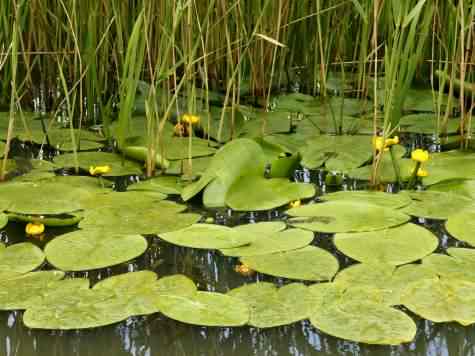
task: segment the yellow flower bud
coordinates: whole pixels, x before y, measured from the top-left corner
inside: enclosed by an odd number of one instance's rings
[[[391,140],[391,138],[387,139],[385,143],[385,147],[387,147],[397,144],[399,144],[399,140],[398,136],[394,136]]]
[[[190,114],[184,114],[182,117],[181,121],[192,125],[195,124],[199,123],[200,119],[199,116],[194,115]]]
[[[45,228],[44,224],[38,223],[28,223],[26,226],[25,231],[27,235],[32,236],[36,236],[40,235],[44,232]]]
[[[381,151],[384,147],[384,138],[380,136],[374,136],[372,142],[373,140],[373,146],[376,150],[377,151]]]
[[[89,171],[90,175],[94,176],[99,175],[101,175],[109,173],[112,169],[109,165],[106,165],[102,166],[90,166]]]
[[[417,176],[420,177],[427,177],[429,175],[428,171],[422,168],[419,168],[417,172]]]
[[[301,202],[300,200],[296,200],[294,201],[293,201],[289,203],[290,207],[291,208],[295,208],[301,206]]]
[[[418,162],[422,163],[427,161],[428,159],[429,161],[429,153],[427,150],[417,149],[411,152],[411,159],[417,162]]]

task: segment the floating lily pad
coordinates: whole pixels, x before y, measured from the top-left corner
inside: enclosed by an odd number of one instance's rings
[[[340,233],[335,235],[334,242],[337,248],[346,255],[358,261],[368,263],[386,263],[392,265],[400,265],[420,259],[432,253],[438,246],[438,238],[428,230],[414,224],[409,223],[400,226],[384,230],[356,233]]]
[[[462,211],[453,215],[449,216],[446,226],[448,232],[454,237],[459,240],[464,241],[468,243],[473,246],[475,246],[475,207],[474,205],[474,209]]]
[[[8,223],[8,216],[6,214],[2,213],[0,213],[0,229],[3,229]]]
[[[450,322],[454,321],[466,326],[475,323],[475,283],[463,280],[440,278],[432,278],[418,281],[410,284],[405,291],[402,297],[402,301],[405,307],[424,318],[436,322]]]
[[[378,169],[379,174],[378,178],[380,182],[387,183],[396,182],[398,178],[395,171],[393,162],[390,153],[385,153],[380,161],[379,170]],[[413,172],[415,165],[413,161],[409,159],[402,159],[401,160],[399,156],[397,160],[397,164],[399,171],[399,178],[401,182],[405,182],[409,180]],[[354,179],[365,180],[369,180],[372,175],[372,165],[365,165],[365,166],[350,170],[348,173],[349,176]]]
[[[167,197],[166,195],[158,192],[152,191],[141,192],[137,191],[128,191],[124,192],[100,192],[90,195],[83,199],[81,199],[81,207],[84,209],[93,209],[106,210],[113,209],[117,210],[122,209],[134,209],[141,210],[141,207],[146,206],[148,207],[163,200]]]
[[[313,241],[314,237],[313,232],[299,229],[287,229],[289,230],[274,232],[262,232],[254,236],[256,238],[248,244],[240,247],[221,249],[222,253],[227,256],[253,256],[262,255],[299,249],[308,245]],[[235,231],[244,231],[240,227],[236,227]],[[244,228],[244,230],[249,230],[248,228]]]
[[[402,210],[407,214],[419,217],[434,219],[439,219],[443,220],[452,215],[457,214],[463,210],[470,207],[475,207],[475,201],[469,198],[464,197],[458,194],[447,193],[432,191],[423,191],[419,192],[409,192],[410,195],[413,200],[412,204]]]
[[[370,344],[395,345],[412,341],[416,334],[417,327],[412,319],[404,313],[398,310],[376,303],[360,301],[350,301],[340,304],[335,303],[327,305],[323,308],[316,308],[310,318],[311,323],[320,330],[326,333],[343,339]]]
[[[423,179],[424,184],[430,185],[449,179],[475,179],[475,155],[470,153],[456,151],[452,152],[437,153],[431,154],[430,159],[427,163],[426,168],[429,173],[429,176]]]
[[[104,174],[104,176],[140,175],[142,171],[140,164],[134,161],[128,160],[117,154],[104,152],[79,152],[77,155],[79,167],[84,170],[89,171],[91,166],[103,166],[107,165],[111,167],[110,172]],[[75,159],[74,154],[63,154],[55,157],[54,163],[62,167],[75,167]]]
[[[0,309],[5,310],[25,309],[31,306],[42,295],[50,290],[52,285],[53,284],[63,278],[64,273],[59,271],[41,271],[22,274],[12,275],[7,279],[0,280]]]
[[[448,248],[447,251],[448,255],[442,254],[433,254],[423,259],[423,265],[441,277],[452,280],[466,280],[475,283],[475,250],[464,248]]]
[[[459,179],[448,179],[450,180],[445,180],[430,186],[428,188],[429,191],[438,191],[447,193],[449,192],[453,194],[458,194],[475,200],[475,180]]]
[[[164,194],[181,194],[182,191],[185,184],[181,181],[179,177],[173,176],[161,176],[139,182],[138,183],[128,186],[127,191],[151,191],[158,192]]]
[[[169,296],[179,295],[184,296],[193,294],[197,292],[197,288],[194,282],[189,278],[183,275],[178,274],[174,275],[167,276],[160,278],[156,284],[155,289],[160,295],[164,296],[171,295]]]
[[[403,224],[409,220],[409,216],[399,211],[371,204],[340,201],[333,202],[310,204],[291,209],[286,212],[293,217],[288,222],[293,226],[314,231],[331,233],[342,232],[358,232],[379,230]]]
[[[335,278],[335,283],[350,289],[350,291],[356,287],[359,294],[365,295],[365,299],[380,303],[388,306],[401,304],[400,297],[406,286],[413,281],[435,277],[434,271],[426,266],[419,264],[409,264],[396,268],[395,266],[384,263],[361,263],[350,266],[344,269],[337,274]]]
[[[335,257],[328,252],[317,247],[309,246],[300,249],[264,255],[249,256],[241,258],[242,263],[259,272],[279,277],[283,277],[293,279],[316,281],[321,281],[330,280],[338,270],[339,266],[338,262]]]
[[[60,214],[74,212],[80,209],[79,199],[90,194],[87,190],[79,188],[75,188],[68,185],[44,181],[37,182],[8,182],[0,185],[0,193],[1,199],[10,203],[8,209],[11,212],[31,215],[54,214]]]
[[[209,224],[195,224],[191,226],[177,231],[160,234],[160,237],[164,240],[176,245],[195,248],[208,249],[212,249],[231,248],[246,245],[254,241],[256,239],[253,235],[240,232],[237,230],[225,226]]]
[[[358,202],[363,202],[380,206],[384,207],[397,209],[409,205],[411,201],[410,197],[406,194],[398,193],[400,194],[394,194],[381,192],[363,191],[341,191],[323,195],[321,199],[325,201],[335,201]]]
[[[107,267],[122,263],[132,259],[142,254],[147,249],[147,242],[141,235],[130,235],[111,233],[99,230],[79,230],[57,237],[48,243],[45,248],[45,253],[49,263],[62,270],[69,271],[76,271],[89,270]]]
[[[52,215],[31,215],[15,213],[10,213],[10,211],[7,215],[10,221],[22,222],[27,223],[31,222],[48,226],[61,227],[68,226],[72,226],[78,224],[83,218],[82,212],[66,214]]]
[[[267,179],[263,177],[255,176],[245,176],[236,181],[229,189],[226,196],[226,204],[233,209],[239,211],[252,211],[269,210],[286,204],[292,201],[311,197],[315,195],[315,189],[312,184],[300,183],[293,183],[284,178],[279,178]]]
[[[246,324],[249,319],[249,309],[246,303],[237,298],[222,294],[209,292],[196,292],[190,293],[189,289],[185,287],[185,293],[181,294],[174,292],[174,294],[168,292],[161,294],[157,301],[161,312],[168,317],[185,323],[203,326],[238,326]]]
[[[134,205],[127,208],[123,206],[115,207],[117,208],[109,207],[106,209],[94,209],[86,213],[85,217],[79,224],[80,229],[102,229],[106,232],[121,234],[158,234],[182,229],[191,225],[197,222],[201,219],[201,215],[193,213],[179,213],[186,209],[186,206],[169,201],[150,202],[144,199],[140,205]],[[139,192],[128,192],[130,193],[137,193]],[[117,193],[121,195],[126,193]]]
[[[11,273],[25,273],[34,270],[42,264],[45,258],[45,256],[40,248],[33,244],[24,242],[26,243],[17,243],[6,247],[2,244],[0,244],[0,275]]]
[[[292,283],[280,288],[271,283],[265,282],[248,284],[230,291],[226,294],[244,301],[249,307],[250,311],[249,325],[257,327],[264,328],[286,325],[308,318],[313,307],[313,298],[306,298],[309,294],[305,285],[298,283]]]
[[[420,114],[404,115],[400,120],[401,131],[416,133],[421,134],[428,134],[437,135],[437,133],[441,134],[443,129],[442,124],[441,126],[443,117],[440,120],[439,127],[437,127],[437,118],[436,114],[430,114],[424,113]],[[448,120],[447,131],[446,133],[455,133],[458,129],[460,119],[452,118]]]

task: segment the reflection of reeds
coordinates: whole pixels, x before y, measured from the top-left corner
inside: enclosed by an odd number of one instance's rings
[[[230,109],[231,136],[235,137],[233,122],[242,95],[261,97],[258,102],[269,108],[272,91],[298,82],[303,91],[313,94],[326,95],[329,88],[328,72],[339,72],[354,81],[354,92],[348,92],[342,83],[340,92],[362,97],[372,94],[370,76],[375,78],[384,74],[385,98],[379,104],[387,107],[382,127],[386,137],[397,125],[408,87],[412,84],[415,73],[422,79],[430,78],[434,88],[439,87],[439,94],[434,95],[434,106],[438,115],[437,128],[444,133],[452,105],[458,104],[463,112],[460,128],[466,146],[471,136],[471,120],[474,92],[459,83],[475,83],[474,8],[471,0],[457,2],[417,0],[389,1],[356,0],[346,1],[322,0],[251,0],[180,1],[62,0],[28,1],[2,0],[0,7],[0,106],[11,106],[13,74],[18,98],[27,104],[36,85],[69,95],[76,124],[103,122],[108,123],[115,94],[120,94],[119,144],[123,144],[127,133],[127,123],[133,113],[133,103],[138,79],[152,84],[147,103],[149,161],[147,170],[150,175],[153,171],[152,157],[156,151],[163,156],[159,138],[165,124],[173,110],[180,114],[179,97],[185,97],[183,108],[191,114],[201,110],[202,124],[208,126],[209,89],[225,92],[224,106]],[[440,105],[443,91],[458,92],[460,103],[449,103],[447,110]],[[66,99],[52,96],[47,108],[54,112]],[[195,88],[205,88],[205,96],[197,98]],[[222,134],[225,117],[224,110],[218,130]],[[443,73],[442,79],[434,80],[434,73]],[[69,88],[65,93],[62,77]]]

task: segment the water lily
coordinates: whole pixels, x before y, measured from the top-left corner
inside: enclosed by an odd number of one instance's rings
[[[89,171],[90,175],[95,176],[101,175],[109,173],[112,169],[109,165],[105,165],[103,166],[90,166]]]
[[[420,177],[427,177],[429,175],[428,171],[420,167],[419,168],[417,171],[417,176]]]
[[[422,163],[427,161],[428,159],[429,161],[429,153],[427,150],[417,149],[411,152],[411,159],[417,162],[418,162]]]
[[[236,272],[244,276],[250,276],[254,274],[255,272],[255,271],[245,264],[235,265],[234,269]]]
[[[199,123],[200,119],[200,117],[195,115],[189,114],[184,114],[181,119],[181,121],[191,125]]]
[[[37,236],[41,235],[45,231],[45,227],[44,224],[40,223],[36,223],[32,222],[33,223],[28,223],[26,226],[25,231],[28,236]]]
[[[289,203],[290,208],[295,208],[301,206],[301,202],[300,200],[296,200]]]
[[[384,148],[384,151],[388,151],[391,146],[399,143],[399,137],[397,136],[392,137],[394,138],[389,138],[385,140],[384,141],[384,137],[380,136],[374,136],[373,139],[373,144],[374,148],[378,151],[382,151]]]

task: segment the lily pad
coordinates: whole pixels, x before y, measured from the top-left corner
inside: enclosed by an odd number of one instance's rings
[[[447,193],[432,191],[423,191],[419,192],[410,192],[409,194],[413,200],[412,204],[402,210],[404,213],[419,217],[444,220],[445,219],[452,215],[457,214],[466,208],[475,207],[475,201],[469,198],[464,197],[458,194]]]
[[[8,223],[8,216],[6,214],[2,213],[0,213],[0,229],[3,229]]]
[[[8,209],[11,212],[31,215],[54,214],[59,214],[75,212],[80,209],[79,198],[84,197],[90,194],[87,190],[79,188],[75,188],[68,185],[44,181],[37,182],[8,182],[0,185],[0,193],[1,199],[10,203]]]
[[[130,235],[111,233],[99,230],[79,230],[59,236],[48,243],[45,248],[45,252],[48,262],[57,268],[67,271],[79,271],[96,269],[111,266],[125,262],[134,258],[142,254],[147,249],[147,241],[141,235]]]
[[[334,242],[337,248],[346,255],[358,261],[368,263],[386,263],[392,265],[400,265],[420,259],[432,253],[438,246],[438,238],[428,230],[415,224],[408,223],[400,226],[384,230],[355,233],[340,233],[335,235]]]
[[[186,206],[169,201],[150,202],[144,199],[140,205],[136,205],[125,208],[124,206],[112,207],[105,209],[94,209],[86,213],[85,217],[79,224],[80,229],[102,229],[106,232],[121,234],[159,234],[182,229],[191,225],[197,222],[201,219],[201,215],[194,213],[180,213],[186,209]],[[126,193],[117,193],[121,195]],[[128,192],[131,193],[139,193],[137,192]]]
[[[314,231],[331,233],[344,232],[358,232],[379,230],[403,224],[409,220],[409,216],[397,210],[387,208],[371,204],[339,201],[325,203],[309,204],[288,210],[286,213],[293,217],[288,221],[291,225],[297,227]]]
[[[379,304],[370,302],[358,301],[350,301],[340,304],[335,303],[327,305],[323,308],[316,308],[310,318],[311,323],[320,330],[328,334],[344,339],[368,344],[397,345],[403,343],[412,341],[416,334],[417,328],[413,320],[404,313],[396,309]]]
[[[161,176],[139,182],[138,183],[128,186],[127,191],[151,191],[158,192],[164,194],[168,194],[172,195],[181,193],[185,184],[181,181],[179,177],[173,176]]]
[[[292,283],[280,288],[271,283],[264,282],[248,284],[232,290],[226,294],[239,299],[249,305],[250,313],[249,325],[256,327],[263,328],[273,327],[291,324],[300,320],[306,319],[310,316],[313,305],[313,298],[306,298],[309,294],[305,285],[298,283]]]
[[[426,163],[426,168],[429,173],[429,176],[423,179],[424,184],[430,185],[449,179],[475,179],[475,155],[470,153],[456,151],[454,152],[448,151],[450,152],[437,153],[431,154],[430,160]]]
[[[447,251],[448,255],[442,254],[433,254],[423,259],[423,265],[435,273],[443,278],[453,280],[464,280],[475,283],[475,250],[466,248],[448,248]]]
[[[449,192],[453,194],[458,194],[475,200],[475,180],[463,179],[448,179],[450,180],[445,180],[430,186],[428,188],[429,191],[438,191],[447,193]]]
[[[52,284],[64,277],[64,273],[59,271],[40,271],[23,274],[19,274],[0,281],[0,309],[5,310],[12,310],[25,309],[34,304],[38,297],[50,290]]]
[[[139,163],[132,161],[126,159],[117,154],[104,152],[79,152],[77,155],[79,167],[84,170],[89,171],[91,166],[103,166],[107,165],[111,167],[110,173],[103,174],[105,176],[139,175],[143,172]],[[62,167],[75,167],[75,161],[74,154],[63,154],[55,157],[54,163]]]
[[[34,270],[42,264],[45,258],[42,250],[34,244],[25,242],[26,243],[17,243],[6,247],[2,244],[0,244],[0,276],[9,273],[25,273]]]
[[[88,196],[80,201],[82,209],[98,209],[102,211],[112,209],[116,210],[123,209],[128,209],[141,210],[141,207],[146,206],[148,207],[163,200],[167,197],[166,195],[158,192],[152,191],[141,192],[137,191],[128,191],[124,192],[99,192]]]
[[[401,117],[400,121],[401,131],[421,134],[431,134],[437,136],[437,133],[441,134],[443,129],[441,125],[443,117],[441,118],[438,129],[437,124],[437,118],[436,114],[420,113],[422,114],[416,114],[406,115]],[[447,133],[455,133],[458,129],[459,123],[459,119],[450,118],[448,122],[447,129]]]
[[[248,244],[244,246],[233,248],[220,249],[222,253],[227,256],[253,256],[262,255],[299,249],[308,245],[313,241],[314,237],[313,232],[299,229],[287,229],[289,230],[274,232],[262,232],[254,236],[256,237]],[[244,229],[239,226],[234,229],[237,231],[250,230],[245,227]]]
[[[321,281],[330,280],[339,269],[339,264],[335,257],[328,252],[320,248],[312,246],[308,246],[301,249],[263,255],[249,256],[241,258],[242,263],[248,266],[252,269],[259,272],[279,277],[313,281]]]
[[[424,318],[436,322],[450,322],[454,321],[466,326],[475,323],[475,283],[463,280],[440,278],[432,278],[418,281],[410,284],[405,291],[402,297],[402,301],[405,307]]]
[[[244,176],[238,180],[231,186],[226,195],[226,204],[234,210],[241,211],[252,211],[269,210],[286,204],[292,201],[311,197],[315,195],[315,189],[312,184],[300,183],[293,183],[284,178],[279,178],[267,179],[263,177],[255,176]]]
[[[195,224],[188,227],[177,231],[160,234],[160,237],[164,240],[176,245],[194,248],[209,249],[216,249],[237,247],[249,244],[255,240],[254,236],[225,226],[209,224]]]
[[[330,201],[363,202],[380,206],[388,208],[392,208],[397,209],[409,205],[411,201],[410,197],[406,194],[398,193],[400,194],[394,194],[381,192],[363,191],[341,191],[323,195],[320,199],[326,201]]]
[[[448,232],[454,237],[459,240],[464,241],[468,243],[473,246],[475,246],[475,209],[462,211],[453,215],[449,216],[446,226]]]
[[[38,224],[42,224],[46,226],[53,226],[57,227],[72,226],[78,224],[83,218],[82,212],[67,214],[53,215],[31,215],[15,213],[6,213],[10,221],[22,222],[26,223],[33,222]]]

